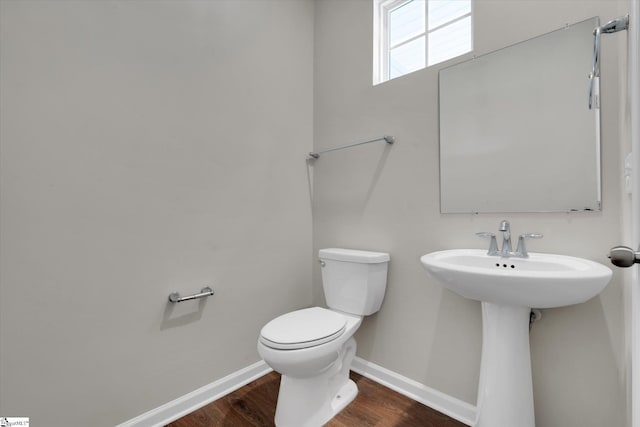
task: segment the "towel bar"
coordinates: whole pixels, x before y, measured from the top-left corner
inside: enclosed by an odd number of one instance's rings
[[[202,288],[200,293],[187,296],[184,297],[180,297],[180,293],[176,292],[171,293],[168,298],[170,302],[175,303],[183,302],[184,301],[202,298],[214,295],[214,290],[210,287],[206,287]]]
[[[365,144],[372,143],[370,142],[384,141],[389,144],[394,144],[395,140],[393,136],[384,136],[365,141],[338,147],[316,152],[310,152],[308,157],[315,159],[319,159],[320,155],[328,152],[339,150]]]

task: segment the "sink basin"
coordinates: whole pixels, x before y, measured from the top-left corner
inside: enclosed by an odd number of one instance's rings
[[[438,279],[443,286],[469,299],[505,305],[520,306],[532,308],[549,308],[570,305],[585,302],[600,293],[611,279],[612,271],[606,266],[589,260],[569,256],[538,253],[530,253],[529,258],[501,257],[487,255],[487,251],[479,249],[459,249],[434,252],[420,257],[425,269]]]
[[[425,268],[445,287],[467,298],[482,301],[483,340],[476,412],[474,427],[535,427],[535,417],[529,341],[530,308],[550,308],[581,303],[595,296],[602,291],[611,278],[612,272],[608,267],[589,260],[568,256],[537,253],[530,253],[528,258],[488,256],[486,250],[474,249],[438,251],[422,256],[420,260]]]

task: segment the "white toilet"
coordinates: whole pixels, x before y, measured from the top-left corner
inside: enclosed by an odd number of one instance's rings
[[[319,251],[325,297],[329,309],[315,307],[299,310],[282,315],[271,321],[262,328],[258,342],[258,352],[267,364],[282,375],[274,423],[279,427],[320,427],[332,418],[354,399],[358,391],[354,382],[349,379],[350,366],[356,351],[356,343],[353,335],[360,325],[363,316],[373,314],[379,310],[385,294],[389,254],[376,252],[332,248]]]

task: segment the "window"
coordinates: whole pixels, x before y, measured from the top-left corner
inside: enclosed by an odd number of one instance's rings
[[[471,0],[374,0],[374,85],[444,61],[471,51],[472,47],[471,16]]]

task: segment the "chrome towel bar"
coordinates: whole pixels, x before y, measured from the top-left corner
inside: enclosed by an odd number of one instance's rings
[[[171,293],[168,298],[170,302],[175,303],[183,302],[184,301],[202,298],[214,295],[214,290],[210,287],[206,287],[202,288],[200,293],[183,297],[180,297],[180,293],[176,292]]]
[[[316,152],[309,152],[309,156],[314,159],[318,159],[320,156],[320,154],[352,147],[369,143],[380,141],[384,141],[389,144],[394,144],[395,140],[393,136],[382,136],[369,140],[338,147]]]

